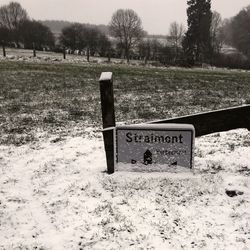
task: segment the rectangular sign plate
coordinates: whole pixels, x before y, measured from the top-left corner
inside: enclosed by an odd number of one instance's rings
[[[193,157],[194,139],[195,131],[193,125],[185,124],[144,124],[140,125],[120,126],[115,128],[115,142],[116,170],[119,170],[119,165],[123,165],[130,166],[131,170],[143,168],[144,169],[151,169],[155,167],[157,171],[157,166],[161,166],[161,170],[167,167],[176,166],[180,166],[188,168],[192,168],[193,162]]]

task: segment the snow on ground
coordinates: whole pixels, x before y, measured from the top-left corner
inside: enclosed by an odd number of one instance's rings
[[[63,59],[63,54],[61,53],[38,51],[37,52],[37,56],[33,58],[33,52],[32,50],[20,49],[8,49],[6,53],[8,54],[4,58],[1,54],[0,57],[0,61],[18,61],[22,62],[43,63],[47,62],[50,63],[81,63],[85,64],[86,62],[88,65],[87,57],[82,55],[67,54],[65,59]],[[103,64],[104,63],[108,63],[108,58],[102,57],[90,57],[90,62],[93,63]],[[111,63],[114,64],[126,64],[126,61],[123,59],[112,58]],[[132,65],[138,65],[138,66],[142,64],[142,62],[137,60],[131,60]]]
[[[67,54],[64,60],[62,53],[49,52],[41,51],[37,51],[37,56],[33,58],[33,51],[25,49],[13,49],[8,48],[7,50],[7,54],[6,58],[0,55],[0,61],[14,61],[34,63],[60,63],[60,64],[64,63],[69,64],[67,63],[74,64],[90,64],[87,60],[86,56],[81,55],[77,55]],[[130,64],[127,64],[126,60],[117,58],[112,58],[109,63],[108,58],[102,57],[90,57],[90,63],[99,64],[106,65],[104,64],[124,65],[128,66],[145,67],[144,61],[138,60],[130,60]],[[196,67],[189,68],[185,68],[177,66],[167,66],[168,69],[175,70],[198,71],[202,71],[206,70],[223,72],[227,71],[234,72],[249,72],[249,70],[238,69],[222,68],[208,65],[204,65],[206,66],[194,68]],[[150,68],[166,69],[166,66],[162,65],[156,61],[148,61],[147,67]]]
[[[244,129],[239,129],[226,132],[213,134],[196,139],[196,147],[195,166],[193,171],[160,173],[118,172],[108,176],[105,172],[106,165],[102,139],[99,133],[96,137],[90,130],[90,136],[85,138],[75,137],[69,137],[64,140],[53,138],[32,144],[19,147],[11,146],[0,146],[0,249],[245,249],[250,249],[250,212],[249,208],[250,198],[249,182],[250,170],[250,132]]]

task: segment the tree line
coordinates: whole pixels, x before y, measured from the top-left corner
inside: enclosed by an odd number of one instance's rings
[[[3,54],[6,55],[5,46],[23,47],[29,49],[36,49],[40,50],[44,49],[61,52],[66,56],[66,52],[86,55],[88,62],[90,57],[96,55],[110,59],[111,57],[124,58],[128,62],[132,59],[136,59],[143,60],[145,64],[150,60],[163,64],[172,65],[189,66],[206,64],[220,66],[250,68],[250,6],[244,8],[235,16],[230,19],[222,20],[221,16],[217,11],[211,12],[211,0],[187,0],[187,30],[185,30],[184,25],[174,22],[170,24],[167,38],[160,39],[151,37],[143,30],[142,21],[136,12],[130,9],[119,9],[112,16],[109,25],[109,30],[108,34],[103,32],[97,28],[79,23],[74,23],[62,29],[60,36],[56,38],[49,28],[40,22],[29,18],[27,11],[17,2],[12,2],[7,5],[0,6],[0,42],[3,48]],[[233,54],[222,53],[223,45],[231,46],[237,49]]]
[[[90,56],[97,54],[102,57],[106,56],[110,58],[111,54],[111,43],[107,36],[95,28],[89,27],[85,25],[77,23],[71,25],[62,29],[61,36],[60,34],[59,41],[60,45],[63,50],[68,49],[69,53],[73,53],[77,52],[79,54],[85,53],[89,62]]]
[[[34,44],[38,49],[42,49],[46,47],[49,48],[54,46],[55,40],[54,36],[48,27],[43,25],[39,21],[31,20],[28,15],[26,10],[22,8],[20,4],[16,2],[11,2],[10,4],[2,6],[0,9],[0,42],[2,46],[8,45],[13,46],[19,48],[21,43],[25,49],[33,48]]]

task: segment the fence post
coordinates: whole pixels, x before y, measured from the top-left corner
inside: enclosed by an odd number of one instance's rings
[[[113,129],[106,129],[109,128],[115,127],[115,113],[114,106],[113,85],[112,72],[103,72],[100,77],[99,81],[100,85],[101,105],[102,112],[103,130],[104,145],[105,147],[107,166],[107,170],[108,174],[110,174],[114,173],[114,138]]]
[[[2,41],[2,45],[3,53],[3,57],[6,57],[6,53],[4,41]]]
[[[63,59],[66,59],[66,50],[64,46],[63,49]]]
[[[33,57],[36,57],[36,52],[35,43],[34,42],[32,43],[33,47]]]

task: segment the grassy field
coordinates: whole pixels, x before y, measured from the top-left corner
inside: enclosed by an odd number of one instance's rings
[[[30,61],[1,60],[0,65],[0,144],[10,144],[21,145],[31,141],[37,140],[47,134],[55,134],[61,137],[68,135],[82,135],[85,128],[90,126],[100,128],[101,122],[99,87],[98,80],[102,71],[112,71],[114,75],[114,85],[116,120],[120,122],[137,122],[169,118],[204,111],[239,105],[250,102],[250,72],[229,71],[225,70],[179,69],[133,66],[109,64],[88,63],[34,62]]]
[[[106,164],[104,146],[101,133],[101,111],[98,79],[102,71],[110,71],[114,72],[114,90],[117,121],[131,123],[167,118],[216,109],[250,103],[250,72],[245,72],[213,69],[182,69],[147,67],[114,63],[109,64],[78,62],[74,59],[58,60],[23,57],[10,59],[0,59],[0,232],[0,249],[41,249],[46,250],[77,249],[81,250],[120,249],[188,249],[248,249],[250,242],[250,215],[249,211],[250,197],[250,146],[250,133],[245,128],[203,136],[195,139],[194,165],[192,171],[172,168],[162,172],[128,172],[116,171],[111,175],[106,175]]]

